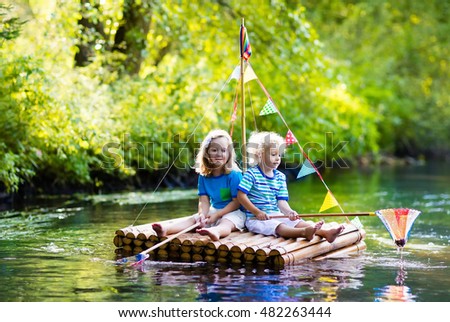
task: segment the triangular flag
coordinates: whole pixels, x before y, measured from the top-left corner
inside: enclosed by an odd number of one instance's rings
[[[239,80],[240,78],[240,65],[237,65],[233,71],[229,79],[234,79]]]
[[[337,201],[333,195],[328,191],[323,203],[319,211],[320,212],[321,212],[339,205]]]
[[[305,159],[305,160],[301,169],[297,176],[297,179],[299,179],[310,174],[315,173],[315,171],[314,167],[308,159]]]
[[[259,115],[261,116],[263,115],[267,115],[277,113],[277,111],[271,99],[268,99],[264,106],[263,107]]]
[[[245,69],[244,76],[244,83],[246,83],[250,81],[258,78],[255,73],[250,64],[249,66],[249,63]],[[229,82],[230,81],[233,79],[239,80],[240,78],[240,65],[236,66],[231,75],[229,78]]]
[[[360,229],[363,228],[363,225],[359,218],[360,217],[355,217],[355,218],[351,220],[351,224],[353,224],[356,228]]]
[[[291,130],[288,130],[288,131],[285,138],[286,144],[286,146],[288,146],[298,142]]]
[[[251,65],[248,65],[245,70],[244,75],[244,83],[246,83],[250,81],[258,78],[252,68]]]

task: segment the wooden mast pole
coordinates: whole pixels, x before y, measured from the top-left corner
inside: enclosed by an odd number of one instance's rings
[[[244,59],[243,55],[244,53],[243,42],[242,44],[243,39],[240,39],[241,45],[240,43],[241,54],[240,67],[241,101],[241,127],[242,133],[241,137],[242,137],[241,141],[242,147],[241,145],[242,161],[242,166],[244,173],[247,169],[247,163],[246,140],[246,134],[245,111],[245,99],[244,76]],[[242,18],[241,23],[241,28],[244,28],[244,18]]]

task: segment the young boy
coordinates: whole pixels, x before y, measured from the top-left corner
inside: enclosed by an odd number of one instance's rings
[[[238,195],[237,199],[246,210],[246,226],[251,232],[288,238],[295,238],[302,237],[311,241],[316,234],[324,238],[331,244],[344,229],[344,225],[328,228],[323,228],[324,222],[322,221],[316,223],[310,222],[306,222],[300,219],[297,212],[291,209],[288,203],[288,194],[285,175],[277,169],[281,161],[281,155],[285,146],[285,142],[283,138],[274,132],[261,132],[252,134],[249,140],[248,148],[250,156],[254,158],[253,167],[248,169],[238,187]],[[270,218],[284,215],[290,216],[288,218]]]

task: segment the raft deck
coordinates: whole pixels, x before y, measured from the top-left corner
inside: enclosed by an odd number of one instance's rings
[[[207,236],[203,236],[195,232],[183,234],[149,253],[151,260],[167,261],[198,262],[218,263],[240,265],[262,265],[273,268],[283,268],[290,265],[294,265],[306,260],[320,260],[353,252],[358,252],[366,248],[364,241],[366,231],[345,223],[345,229],[332,244],[317,235],[310,242],[303,238],[286,238],[257,234],[246,231],[242,232],[233,232],[228,236],[217,241],[213,241]],[[127,227],[117,230],[113,241],[118,255],[124,257],[137,254],[164,240],[170,236],[161,238],[157,236],[151,224]],[[169,223],[176,221],[176,219],[162,222]]]

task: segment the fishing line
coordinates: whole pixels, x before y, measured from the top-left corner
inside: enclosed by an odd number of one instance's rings
[[[152,193],[151,196],[158,190],[163,181],[166,177],[185,148],[201,123],[212,106],[214,104],[225,87],[228,84],[231,79],[233,75],[233,72],[228,78],[227,80],[223,85],[219,92],[215,96],[213,101],[208,105],[205,112],[195,126],[193,130],[188,137],[186,141],[175,158],[170,165],[162,177],[159,181]],[[139,212],[137,216],[133,222],[130,226],[134,226],[134,224],[135,224],[146,207],[148,205],[149,201],[147,201],[143,206]]]

